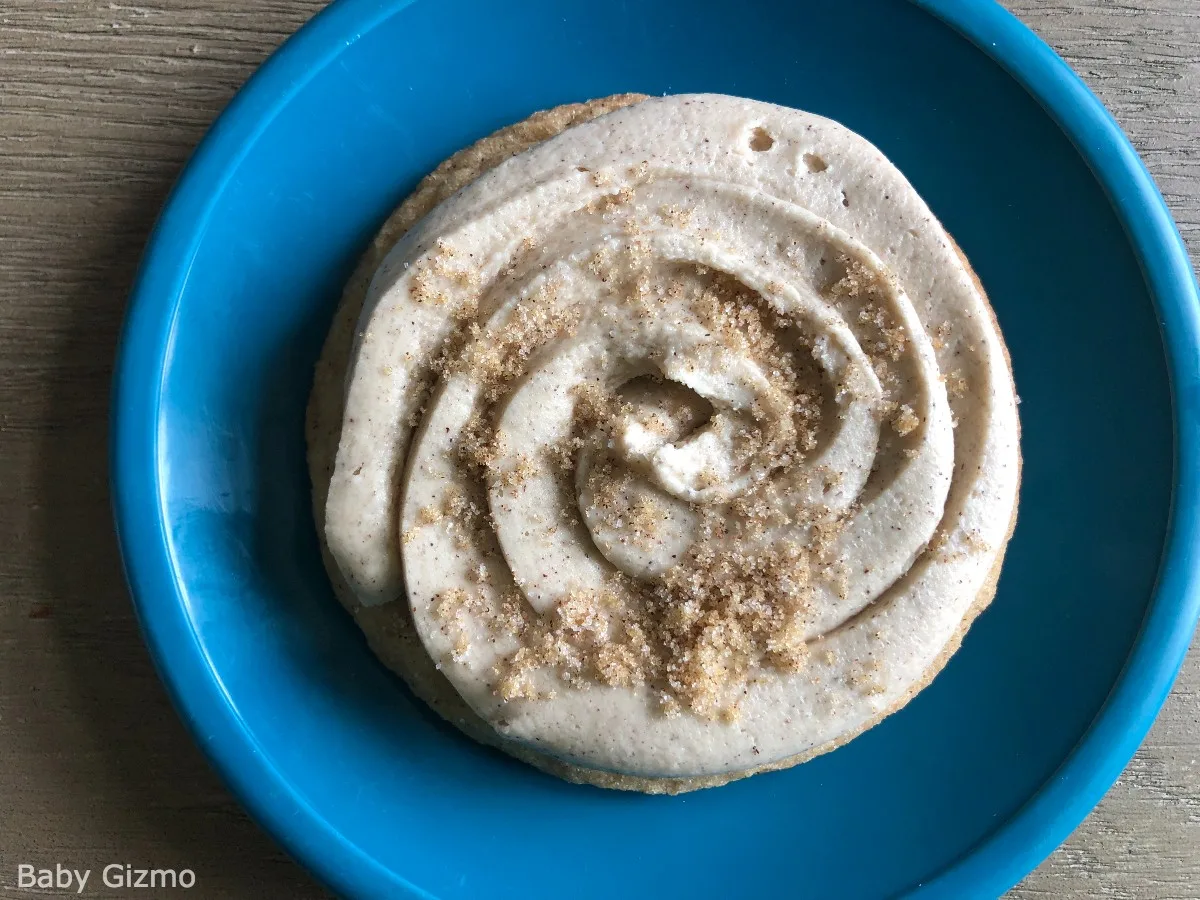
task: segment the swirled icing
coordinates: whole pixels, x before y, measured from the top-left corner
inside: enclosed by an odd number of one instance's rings
[[[407,601],[425,648],[466,702],[504,736],[576,764],[649,777],[724,774],[801,754],[851,734],[910,694],[953,640],[1004,549],[1015,507],[1019,468],[1016,401],[1003,346],[985,300],[947,235],[903,176],[867,141],[834,122],[790,109],[721,95],[652,99],[577,126],[499,165],[436,208],[398,242],[372,280],[349,373],[341,438],[326,510],[326,538],[339,568],[363,605]]]

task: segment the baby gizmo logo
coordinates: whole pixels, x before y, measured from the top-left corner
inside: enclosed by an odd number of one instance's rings
[[[109,889],[146,888],[192,888],[196,882],[195,873],[190,869],[140,869],[124,863],[112,863],[100,870],[100,883]],[[74,889],[76,893],[83,893],[93,873],[91,869],[76,870],[57,864],[53,869],[38,868],[31,864],[18,864],[17,887],[26,889],[43,888]]]

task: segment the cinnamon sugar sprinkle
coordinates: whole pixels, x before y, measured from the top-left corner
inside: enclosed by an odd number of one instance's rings
[[[809,664],[808,631],[812,624],[814,590],[821,585],[845,596],[849,574],[836,549],[849,512],[819,507],[796,513],[774,495],[768,478],[731,501],[692,507],[699,516],[697,540],[662,574],[639,581],[614,570],[602,591],[569,590],[547,614],[534,611],[517,585],[495,590],[489,566],[504,566],[495,554],[471,576],[471,589],[446,590],[433,599],[434,617],[450,640],[452,660],[465,660],[474,641],[517,640],[519,646],[498,663],[493,673],[493,692],[506,701],[546,699],[558,689],[649,687],[664,716],[691,715],[735,722],[744,691],[761,673],[798,673]],[[650,546],[668,514],[650,498],[629,499],[630,475],[607,462],[614,423],[631,409],[619,394],[591,382],[573,387],[574,433],[561,443],[498,471],[505,438],[494,429],[495,407],[541,346],[578,328],[582,311],[559,302],[557,283],[549,276],[498,331],[486,332],[469,320],[477,309],[472,298],[435,369],[442,375],[467,374],[482,387],[481,406],[458,437],[455,452],[460,471],[478,490],[452,491],[442,509],[423,508],[405,540],[425,526],[452,527],[458,540],[496,546],[485,498],[486,486],[516,494],[543,466],[559,474],[559,489],[575,491],[571,473],[585,449],[597,460],[588,477],[588,492],[600,513],[610,513],[635,545]],[[829,407],[808,345],[793,321],[773,310],[765,299],[729,277],[697,265],[655,277],[647,265],[648,250],[635,224],[625,228],[626,242],[619,251],[599,250],[585,265],[597,279],[622,295],[639,315],[654,316],[660,304],[686,302],[693,316],[731,351],[753,358],[770,377],[771,389],[754,412],[754,427],[743,427],[733,435],[737,463],[767,458],[770,467],[797,466],[821,443]],[[859,263],[840,256],[836,275],[824,292],[866,336],[861,341],[887,397],[899,391],[910,337],[883,304],[875,276]],[[413,278],[413,293],[420,302],[444,303],[441,278],[464,286],[478,283],[448,248],[439,247],[432,263]],[[921,423],[911,406],[885,401],[894,431],[903,439]],[[595,200],[590,211],[603,214],[634,199],[629,187]],[[851,674],[852,685],[869,694],[883,689],[870,665]],[[682,227],[692,219],[690,210],[672,206],[655,211],[659,221]],[[841,476],[829,470],[813,473],[825,493],[838,489]],[[597,188],[611,184],[612,175],[597,170],[590,175]],[[531,255],[538,249],[527,239],[521,251]],[[949,336],[939,329],[934,345],[943,345]],[[547,529],[578,525],[561,521]],[[946,387],[958,391],[959,376]]]

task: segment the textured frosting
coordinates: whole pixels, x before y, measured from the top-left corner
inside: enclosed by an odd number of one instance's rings
[[[424,646],[468,704],[505,736],[579,765],[650,777],[729,773],[801,754],[853,732],[908,694],[955,636],[1003,548],[1015,507],[1019,465],[1015,395],[991,313],[948,237],[906,180],[866,140],[823,118],[752,101],[704,94],[649,100],[574,128],[500,165],[436,208],[398,243],[372,280],[350,371],[341,439],[327,505],[326,537],[339,569],[364,605],[408,601]]]

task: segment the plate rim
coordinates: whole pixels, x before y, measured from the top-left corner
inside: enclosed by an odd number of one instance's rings
[[[159,491],[158,452],[159,402],[180,299],[209,217],[231,175],[272,121],[305,85],[352,44],[415,0],[334,0],[283,43],[249,79],[210,128],[179,177],[148,240],[133,287],[118,348],[110,411],[110,482],[118,542],[137,617],[155,665],[175,707],[212,764],[255,819],[312,873],[340,894],[362,896],[388,892],[433,900],[432,896],[384,866],[347,839],[284,780],[239,714],[185,614]],[[1024,87],[1066,134],[1105,192],[1134,251],[1159,318],[1173,401],[1174,464],[1171,506],[1159,572],[1140,631],[1104,705],[1055,773],[1010,817],[945,869],[905,892],[915,897],[999,896],[1031,871],[1080,824],[1123,770],[1151,727],[1182,665],[1200,614],[1200,295],[1186,249],[1158,188],[1116,120],[1062,58],[995,0],[899,0],[926,11],[970,41]]]

